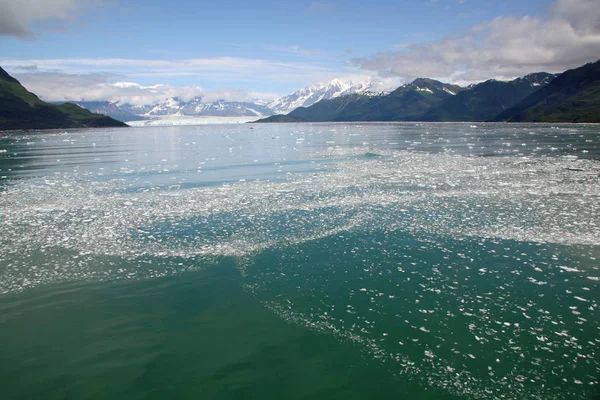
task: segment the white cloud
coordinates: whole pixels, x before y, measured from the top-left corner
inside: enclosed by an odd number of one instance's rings
[[[231,101],[252,101],[257,98],[268,100],[276,98],[275,94],[269,93],[253,92],[237,89],[219,89],[207,91],[197,86],[177,86],[162,84],[144,86],[134,82],[116,81],[120,76],[99,73],[89,74],[68,74],[56,72],[29,72],[14,75],[27,89],[33,92],[46,101],[52,102],[59,101],[116,101],[138,105],[161,102],[170,97],[178,97],[185,101],[189,101],[195,97],[201,96],[204,101],[226,100]]]
[[[473,27],[465,35],[440,41],[410,46],[400,51],[389,52],[376,54],[370,57],[355,59],[355,63],[364,70],[375,71],[382,76],[396,76],[408,79],[425,76],[457,82],[485,80],[492,77],[501,78],[511,78],[538,71],[560,72],[600,58],[600,8],[597,0],[557,0],[550,8],[546,16],[518,16],[500,17]]]
[[[138,104],[145,102],[142,98],[154,99],[160,96],[194,97],[198,92],[193,87],[162,85],[158,87],[140,87],[121,85],[114,85],[118,82],[142,82],[154,85],[159,82],[171,82],[179,80],[192,80],[205,88],[204,96],[232,99],[240,101],[250,99],[255,88],[261,91],[268,91],[275,87],[282,87],[285,91],[281,95],[315,82],[328,80],[352,72],[352,69],[332,69],[303,62],[281,62],[269,60],[228,57],[175,60],[132,59],[98,59],[94,58],[31,60],[0,59],[0,65],[24,83],[28,89],[48,100],[78,100],[85,99],[106,100],[124,97],[131,99]],[[261,93],[261,97],[275,97],[270,93]],[[245,88],[248,90],[234,89],[219,89],[223,87]]]
[[[82,10],[100,4],[103,0],[0,0],[0,35],[7,36],[27,37],[33,35],[31,25],[38,22],[74,19],[79,16]]]
[[[86,58],[31,60],[14,60],[8,59],[0,60],[0,65],[9,70],[14,70],[23,65],[35,65],[40,71],[57,72],[76,74],[96,73],[98,71],[137,78],[152,78],[193,77],[208,82],[253,82],[270,81],[280,83],[311,82],[327,79],[339,75],[340,71],[307,63],[295,62],[282,62],[270,60],[229,57],[171,60],[136,59],[116,58]]]

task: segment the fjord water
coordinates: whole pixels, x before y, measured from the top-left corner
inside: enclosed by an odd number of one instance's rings
[[[236,399],[491,398],[538,399],[589,398],[597,394],[600,374],[600,127],[593,125],[367,123],[361,124],[237,125],[0,133],[0,386],[5,399],[156,399],[171,398]]]

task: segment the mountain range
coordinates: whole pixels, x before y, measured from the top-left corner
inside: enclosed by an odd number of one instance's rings
[[[490,80],[465,88],[455,85],[446,84],[432,79],[419,78],[398,88],[389,94],[376,97],[368,97],[358,94],[350,95],[322,101],[306,108],[299,108],[286,115],[296,121],[301,120],[314,122],[331,121],[485,121],[493,118],[502,112],[549,83],[555,76],[545,73],[536,73],[508,82]],[[286,119],[271,117],[258,122],[284,121]]]
[[[330,81],[314,85],[300,89],[291,94],[274,101],[267,104],[267,107],[274,111],[274,113],[281,114],[289,113],[299,107],[308,107],[320,101],[340,97],[357,93],[370,94],[383,92],[383,83],[371,78],[361,80],[357,82],[352,80],[344,80],[336,78]]]
[[[300,107],[288,114],[289,117],[293,117],[308,121],[371,121],[415,119],[433,105],[449,97],[453,97],[463,89],[459,86],[442,83],[431,79],[419,78],[409,84],[401,86],[389,94],[385,93],[377,96],[371,94],[355,93],[321,101],[309,107]]]
[[[600,122],[600,60],[557,75],[543,72],[530,74],[508,82],[495,80],[490,80],[464,88],[430,79],[420,78],[388,94],[374,97],[356,93],[320,101],[308,107],[300,107],[285,115],[275,115],[255,122],[303,122],[346,121],[465,121],[556,122]]]
[[[108,116],[93,113],[77,105],[70,103],[66,103],[58,105],[46,103],[24,88],[19,81],[12,77],[0,67],[0,130],[27,129],[77,128],[86,127],[122,127],[127,125]]]
[[[130,121],[146,119],[154,119],[162,117],[185,116],[210,117],[262,117],[282,113],[287,113],[301,106],[308,107],[320,101],[356,93],[376,95],[383,89],[383,84],[379,81],[370,78],[357,81],[337,79],[300,89],[291,94],[270,102],[260,99],[246,102],[228,101],[222,100],[207,102],[200,96],[186,101],[177,97],[170,97],[161,102],[150,104],[136,105],[105,101],[99,102],[78,102],[76,103],[96,113],[101,113],[123,121]]]
[[[434,105],[416,118],[425,121],[486,121],[492,119],[505,110],[546,85],[554,79],[555,75],[547,73],[534,73],[508,82],[493,80],[489,80],[473,86],[467,90],[463,90],[455,96],[444,100]]]
[[[385,121],[477,121],[542,122],[600,122],[600,60],[557,75],[542,72],[530,74],[510,81],[491,80],[465,87],[444,83],[433,79],[419,78],[390,92],[384,92],[382,82],[371,79],[356,82],[338,79],[301,89],[289,95],[270,102],[258,99],[253,102],[240,102],[224,101],[204,102],[201,96],[187,101],[173,96],[160,103],[141,105],[121,104],[109,101],[50,104],[43,101],[0,68],[0,129],[24,129],[67,128],[101,126],[126,126],[120,121],[130,121],[182,116],[209,116],[268,117],[255,122]]]

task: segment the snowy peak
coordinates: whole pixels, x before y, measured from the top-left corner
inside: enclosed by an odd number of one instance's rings
[[[151,109],[146,111],[144,114],[153,116],[176,115],[185,115],[185,111],[194,105],[202,101],[201,97],[196,97],[191,100],[192,101],[186,102],[177,97],[170,97],[163,102],[152,105]]]
[[[273,111],[269,108],[255,103],[218,100],[213,102],[204,102],[202,97],[197,96],[188,101],[185,101],[177,97],[171,97],[166,99],[162,102],[150,105],[138,106],[129,105],[129,104],[120,105],[120,108],[138,116],[143,116],[147,118],[182,116],[215,116],[224,117],[253,116],[260,117],[272,115]]]
[[[210,103],[203,103],[199,102],[194,104],[189,104],[184,107],[183,112],[184,115],[204,116],[246,116],[259,117],[273,114],[272,110],[258,104],[247,102],[242,102],[218,100]]]
[[[252,102],[236,101],[206,101],[203,96],[197,96],[190,100],[177,97],[170,97],[156,103],[143,105],[117,104],[119,110],[138,117],[153,118],[180,116],[251,116],[262,117],[280,113],[287,113],[299,107],[308,107],[322,100],[358,93],[370,96],[382,96],[384,87],[382,83],[371,78],[361,79],[336,79],[300,89],[290,95],[271,102],[258,99]],[[123,82],[122,85],[137,85]]]
[[[362,80],[356,80],[336,78],[330,81],[321,83],[315,85],[300,89],[289,95],[281,98],[268,104],[268,106],[276,112],[282,114],[286,114],[299,107],[308,107],[322,100],[330,99],[355,93],[375,92],[382,91],[383,84],[376,80],[369,78]]]

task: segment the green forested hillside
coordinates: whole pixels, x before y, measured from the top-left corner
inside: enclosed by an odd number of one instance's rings
[[[485,81],[440,102],[423,114],[421,120],[428,121],[485,121],[493,118],[508,108],[516,104],[545,85],[553,79],[553,75],[544,73],[533,74],[507,82],[492,80]]]
[[[34,94],[28,91],[14,78],[0,67],[0,130],[25,129],[77,128],[82,127],[118,127],[127,125],[104,115],[94,114],[74,104],[69,103],[54,105],[44,102]]]
[[[497,116],[494,120],[499,121],[524,122],[526,121],[537,122],[600,122],[600,60],[575,69],[564,72],[545,87],[529,96],[516,105]]]

